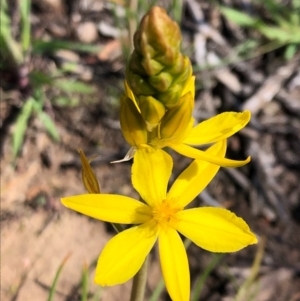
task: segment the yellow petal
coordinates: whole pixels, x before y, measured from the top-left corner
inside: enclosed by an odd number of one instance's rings
[[[167,111],[161,121],[160,128],[160,137],[158,138],[165,139],[175,139],[182,136],[186,131],[189,125],[191,120],[193,107],[194,103],[194,99],[192,97],[192,93],[189,92],[180,98],[177,105],[173,108]]]
[[[80,195],[63,198],[61,200],[64,206],[91,217],[104,221],[115,223],[131,224],[142,223],[150,220],[151,216],[151,209],[145,204],[129,197],[119,195],[107,194],[86,194],[84,195]]]
[[[135,97],[126,80],[124,81],[125,91],[125,92],[127,96],[128,97],[132,100],[135,106],[139,113],[140,113],[140,110],[135,98]]]
[[[194,160],[179,176],[174,183],[168,193],[167,199],[174,199],[178,203],[179,207],[185,207],[189,203],[206,187],[216,174],[219,170],[220,166],[201,160]],[[220,157],[224,157],[226,150],[226,139],[215,144],[205,151],[207,154],[211,154]]]
[[[120,116],[120,120],[121,128],[123,135],[126,140],[130,145],[135,147],[147,143],[147,134],[146,125],[141,115],[131,99],[124,95],[121,97]]]
[[[103,286],[109,285],[109,286],[123,283],[127,281],[135,275],[141,267],[146,258],[153,246],[157,238],[157,230],[152,220],[149,222],[126,230],[118,234],[109,241],[104,248],[98,260],[94,282]]]
[[[160,231],[159,238],[159,247],[160,261],[163,275],[167,290],[170,296],[173,301],[188,301],[190,296],[190,278],[188,262],[186,251],[183,243],[177,231],[171,228],[167,228]]]
[[[194,100],[195,96],[195,76],[190,76],[188,81],[186,85],[183,90],[182,95],[182,96],[189,92],[193,93],[192,94],[192,97]]]
[[[168,146],[171,148],[182,155],[190,158],[197,159],[210,162],[211,163],[224,167],[239,167],[244,165],[250,162],[250,157],[249,157],[245,160],[238,161],[220,157],[215,155],[211,154],[205,152],[184,144],[172,144]]]
[[[89,162],[84,153],[80,148],[78,151],[80,155],[80,157],[82,168],[82,180],[84,185],[86,189],[89,193],[100,193],[100,189],[99,184],[94,172],[91,167]]]
[[[139,193],[143,200],[150,205],[156,204],[162,201],[166,198],[166,194],[168,182],[171,175],[172,169],[173,164],[172,159],[167,153],[160,149],[155,150],[153,149],[138,149],[134,157],[134,162],[132,168],[132,182],[134,187]]]
[[[179,222],[175,225],[178,231],[200,247],[211,252],[235,252],[249,245],[257,243],[257,238],[251,231],[246,223],[243,219],[238,217],[230,211],[222,208],[203,207],[199,208],[185,210],[178,213]]]
[[[250,121],[251,115],[250,111],[245,111],[241,113],[233,112],[226,112],[218,115],[200,123],[194,127],[189,135],[182,143],[193,145],[198,145],[211,143],[228,138],[246,126],[246,124]]]
[[[167,147],[172,144],[174,143],[175,144],[181,143],[181,142],[185,136],[186,137],[191,130],[193,126],[194,122],[194,118],[192,117],[191,117],[188,124],[187,125],[185,130],[183,131],[184,130],[179,131],[181,132],[179,136],[163,139],[161,139],[161,135],[159,131],[157,132],[159,133],[153,132],[148,136],[149,142],[147,143],[152,146],[158,148],[162,148]],[[150,135],[153,133],[155,135]],[[160,128],[160,127],[161,126],[157,127]]]

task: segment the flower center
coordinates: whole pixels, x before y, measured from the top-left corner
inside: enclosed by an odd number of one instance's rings
[[[170,200],[163,200],[163,201],[152,209],[153,219],[157,224],[161,226],[165,226],[169,225],[170,226],[174,226],[174,223],[176,223],[177,219],[176,215],[178,211],[182,210],[176,206],[174,206]]]

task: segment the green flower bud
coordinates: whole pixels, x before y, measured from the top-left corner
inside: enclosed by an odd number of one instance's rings
[[[152,131],[153,127],[157,126],[161,119],[164,115],[165,113],[165,109],[163,105],[158,101],[154,98],[150,96],[146,97],[142,95],[139,99],[139,103],[140,103],[139,107],[141,111],[142,116],[146,122],[148,131]]]
[[[129,68],[129,70],[126,70],[126,79],[130,87],[133,91],[134,95],[138,96],[141,95],[155,95],[155,89],[148,83],[146,79],[139,75],[135,73],[132,73]]]
[[[189,81],[192,75],[192,68],[189,58],[183,55],[180,51],[180,47],[182,38],[178,24],[169,17],[163,8],[154,6],[150,10],[142,19],[139,27],[134,36],[134,43],[135,49],[131,55],[126,70],[126,80],[136,99],[138,106],[140,106],[140,97],[150,97],[162,103],[166,110],[174,108],[183,94],[183,90]]]
[[[150,59],[156,58],[156,60],[164,65],[170,66],[173,65],[179,50],[182,39],[180,29],[177,23],[172,20],[167,14],[163,8],[154,5],[143,18],[140,23],[140,26],[134,36],[134,45],[137,52],[144,58],[143,61],[146,62]],[[148,65],[143,66],[151,68],[146,72],[150,75],[154,74],[150,64]]]
[[[170,109],[178,105],[178,100],[179,102],[182,93],[182,89],[181,85],[173,85],[172,87],[165,92],[160,94],[160,101],[164,104],[167,109]]]
[[[160,92],[164,92],[168,90],[172,84],[173,78],[168,72],[160,72],[158,75],[150,77],[149,79],[149,83]]]

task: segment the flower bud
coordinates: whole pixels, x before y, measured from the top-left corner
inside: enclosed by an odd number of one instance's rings
[[[165,113],[165,109],[163,105],[158,101],[154,98],[150,96],[146,97],[144,96],[140,96],[139,101],[140,105],[139,105],[141,112],[141,114],[147,125],[147,127],[148,131],[152,131],[153,128],[156,127]]]
[[[89,161],[86,157],[84,153],[80,148],[78,151],[80,155],[80,158],[82,166],[82,180],[85,187],[88,192],[94,194],[100,193],[100,189],[98,181],[90,165]]]
[[[150,10],[143,18],[137,31],[134,36],[134,43],[135,49],[131,55],[126,70],[126,80],[136,99],[137,104],[140,108],[140,98],[151,97],[157,101],[162,103],[166,111],[176,106],[183,93],[184,88],[189,81],[192,75],[192,68],[189,58],[183,55],[180,51],[180,47],[182,38],[178,24],[169,17],[163,8],[154,6]],[[146,118],[142,112],[142,118]]]

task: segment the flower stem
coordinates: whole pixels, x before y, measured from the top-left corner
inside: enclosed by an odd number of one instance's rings
[[[141,268],[134,277],[133,279],[133,283],[132,288],[130,301],[143,301],[144,299],[145,290],[147,277],[148,256],[147,256]]]

